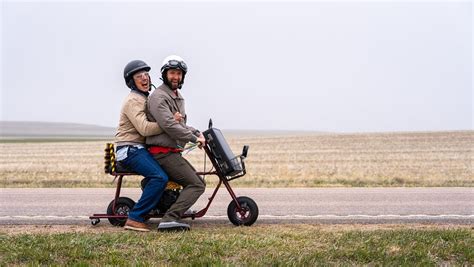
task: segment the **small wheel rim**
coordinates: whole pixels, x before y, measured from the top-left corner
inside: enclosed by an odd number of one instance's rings
[[[130,210],[131,209],[127,206],[119,206],[118,208],[117,206],[116,213],[118,215],[128,215],[128,214]]]
[[[235,209],[236,218],[243,222],[247,221],[250,217],[251,213],[249,208],[247,204],[245,203],[241,203],[240,205],[241,207],[241,211],[237,206]]]

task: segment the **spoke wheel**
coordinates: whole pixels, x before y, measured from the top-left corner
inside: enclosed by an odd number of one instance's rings
[[[125,197],[119,197],[115,206],[115,210],[113,209],[114,207],[114,200],[110,202],[110,203],[107,209],[107,215],[120,215],[127,216],[128,218],[128,214],[133,207],[134,207],[135,203],[132,199]],[[108,218],[109,221],[112,225],[117,226],[124,226],[126,222],[127,218]]]
[[[235,201],[231,201],[228,206],[227,212],[229,220],[235,225],[238,226],[242,225],[249,226],[253,224],[257,220],[258,216],[258,207],[256,203],[251,198],[242,196],[237,198],[239,204],[241,209],[238,208]]]

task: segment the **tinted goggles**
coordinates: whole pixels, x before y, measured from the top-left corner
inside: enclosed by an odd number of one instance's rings
[[[187,72],[187,64],[186,66],[185,62],[176,60],[169,60],[167,64],[168,69],[169,68],[174,68],[172,69],[178,68],[185,72]]]

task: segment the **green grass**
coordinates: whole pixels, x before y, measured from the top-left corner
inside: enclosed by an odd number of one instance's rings
[[[154,231],[150,233],[138,233],[125,231],[113,232],[99,232],[98,228],[91,228],[89,233],[66,233],[0,234],[0,265],[154,265],[161,264],[184,265],[256,265],[260,266],[277,265],[283,266],[292,265],[335,265],[372,264],[413,266],[414,265],[434,265],[445,264],[470,266],[474,264],[474,241],[472,228],[461,227],[441,229],[433,228],[412,229],[405,227],[390,229],[346,227],[341,228],[329,226],[307,225],[261,225],[250,227],[217,226],[209,227],[200,225],[189,232],[179,233],[161,233]]]

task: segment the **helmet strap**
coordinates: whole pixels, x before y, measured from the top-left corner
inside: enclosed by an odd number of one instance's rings
[[[149,90],[147,91],[151,91],[152,89],[152,85],[153,87],[155,86],[152,84],[151,77],[148,72],[147,76],[148,74],[149,86]]]
[[[162,76],[161,79],[165,85],[166,85],[171,89],[172,87],[169,81],[168,80],[166,74],[167,76],[167,70],[165,70],[162,72]]]
[[[126,84],[131,90],[135,90],[135,91],[143,93],[143,92],[138,89],[132,76],[126,83]],[[155,88],[151,81],[151,77],[148,73],[149,85],[150,83],[148,91],[151,91],[152,89],[152,85]]]
[[[130,79],[129,79],[127,83],[127,86],[131,89],[132,89],[136,88],[135,83],[133,79],[134,78]]]
[[[149,95],[149,91],[151,91],[151,85],[152,87],[151,80],[150,78],[150,83],[149,90],[146,92],[141,91],[136,85],[134,80],[133,79],[133,78],[128,81],[127,86],[133,91],[135,91],[143,95],[147,96]]]
[[[184,83],[186,73],[185,75],[184,71],[183,74],[182,79],[179,85],[178,86],[179,89],[181,89]]]

